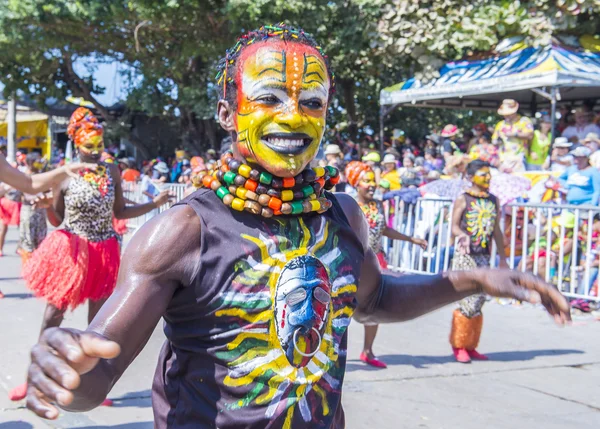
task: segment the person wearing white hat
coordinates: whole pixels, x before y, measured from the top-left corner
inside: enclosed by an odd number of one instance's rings
[[[520,172],[525,170],[525,154],[529,152],[529,147],[534,135],[534,129],[533,124],[530,118],[518,114],[519,103],[512,99],[504,99],[497,113],[505,118],[498,122],[494,130],[492,137],[492,141],[500,145],[500,156],[501,162],[500,169],[507,173],[514,172]]]
[[[575,119],[575,124],[569,126],[562,132],[561,136],[566,138],[570,141],[576,143],[583,141],[589,133],[595,133],[596,135],[600,135],[600,127],[597,125],[591,122],[592,112],[582,107],[578,107],[575,111],[574,115]]]
[[[551,188],[565,194],[567,203],[574,205],[588,205],[597,206],[600,201],[600,172],[589,164],[590,148],[581,146],[570,152],[574,159],[574,165],[570,166],[561,174],[556,183]]]
[[[554,172],[562,172],[572,165],[574,160],[572,155],[569,152],[573,144],[564,137],[557,137],[554,142],[553,147],[552,153],[549,159],[545,165],[546,169],[551,160],[550,170]]]
[[[401,189],[401,182],[397,166],[397,159],[393,154],[389,153],[384,156],[382,163],[383,169],[381,176],[381,180],[386,180],[389,184],[389,190],[393,191]]]
[[[590,164],[595,168],[600,170],[600,136],[595,133],[588,133],[583,141],[584,145],[589,149],[590,149],[591,153],[589,160]]]
[[[324,154],[328,165],[335,167],[339,167],[339,164],[342,158],[342,152],[340,148],[337,144],[328,144],[325,149]]]

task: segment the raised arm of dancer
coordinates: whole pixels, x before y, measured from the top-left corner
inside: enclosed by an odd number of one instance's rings
[[[534,303],[541,302],[558,323],[564,323],[570,319],[570,315],[568,302],[556,289],[530,274],[520,273],[508,270],[497,270],[481,269],[470,271],[456,271],[433,276],[427,275],[404,275],[382,274],[375,254],[368,247],[368,226],[362,212],[355,201],[349,196],[338,194],[338,198],[353,229],[362,241],[365,251],[365,259],[362,266],[357,295],[358,305],[355,317],[361,322],[383,323],[410,320],[475,293],[481,292],[500,297],[510,297]]]
[[[386,226],[385,231],[384,229],[383,235],[393,240],[405,241],[419,246],[423,249],[426,249],[427,245],[427,241],[423,239],[415,237],[410,237],[392,228]]]
[[[115,193],[114,214],[117,219],[128,219],[141,216],[155,209],[159,208],[169,200],[169,195],[168,191],[163,191],[150,202],[142,204],[136,204],[131,206],[127,206],[123,193],[120,175],[117,167],[113,165],[109,165],[110,171],[115,188]]]
[[[58,409],[49,402],[55,402],[65,409],[75,411],[89,410],[99,405],[122,374],[145,345],[166,309],[176,289],[180,287],[189,287],[197,272],[200,259],[200,220],[193,210],[186,205],[172,209],[150,220],[135,235],[127,247],[121,263],[116,290],[104,305],[85,332],[73,329],[53,328],[46,330],[32,351],[32,362],[29,370],[27,406],[39,416],[51,419],[58,418]]]
[[[4,182],[21,191],[30,194],[35,194],[46,191],[59,184],[70,175],[74,174],[80,170],[85,168],[94,169],[98,168],[96,164],[76,163],[70,164],[45,173],[38,174],[31,176],[27,175],[12,167],[6,160],[4,156],[0,154],[0,182]]]

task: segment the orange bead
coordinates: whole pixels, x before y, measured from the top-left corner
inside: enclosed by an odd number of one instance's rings
[[[321,177],[315,181],[318,182],[321,186],[321,190],[324,187],[325,183],[325,181],[323,177]]]
[[[334,177],[331,177],[329,180],[332,185],[335,185],[339,183],[340,179],[340,175]]]
[[[244,185],[244,187],[248,190],[252,191],[256,191],[256,190],[258,186],[258,182],[254,180],[250,179],[248,179]]]
[[[276,212],[280,210],[283,203],[281,200],[275,197],[271,197],[268,206]]]
[[[282,215],[282,212],[279,210],[274,210],[273,213],[273,215]]]
[[[286,188],[290,188],[294,187],[295,183],[295,179],[292,177],[288,177],[290,178],[283,178],[283,187]]]
[[[205,175],[202,180],[202,183],[204,187],[209,188],[211,187],[211,184],[213,180],[213,176],[209,175]]]
[[[227,164],[223,164],[222,166],[221,164],[220,170],[224,173],[230,170],[229,169],[229,168]]]

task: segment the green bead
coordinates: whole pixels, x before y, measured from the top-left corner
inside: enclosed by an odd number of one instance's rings
[[[330,177],[334,177],[337,176],[338,170],[334,167],[330,166],[326,166],[326,168]]]
[[[303,192],[305,197],[307,197],[311,195],[314,191],[313,187],[309,185],[307,185],[302,188],[302,192]]]
[[[300,201],[293,201],[295,202],[291,202],[292,209],[292,213],[293,215],[303,213],[303,203]]]
[[[234,182],[236,175],[235,173],[231,171],[227,171],[224,175],[223,178],[226,183],[230,185]]]
[[[266,172],[261,172],[260,175],[259,179],[260,183],[262,183],[266,185],[270,185],[272,181],[273,177],[270,173]]]
[[[216,193],[219,198],[222,199],[227,195],[230,194],[229,190],[223,186],[221,186],[221,187],[217,189]]]

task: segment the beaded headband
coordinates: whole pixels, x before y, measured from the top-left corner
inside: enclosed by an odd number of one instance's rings
[[[300,29],[281,23],[277,25],[265,25],[256,30],[251,31],[239,37],[233,47],[227,50],[224,58],[219,61],[218,68],[219,70],[216,76],[217,83],[223,86],[223,98],[226,98],[227,92],[227,84],[233,82],[235,76],[228,76],[228,68],[234,65],[244,47],[259,41],[264,41],[270,38],[279,38],[283,40],[288,41],[305,44],[316,49],[326,62],[331,82],[330,91],[330,95],[334,93],[335,89],[335,74],[330,70],[328,59],[321,46],[316,43],[311,34],[307,33]]]

